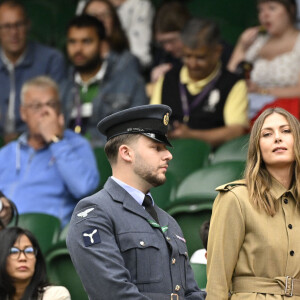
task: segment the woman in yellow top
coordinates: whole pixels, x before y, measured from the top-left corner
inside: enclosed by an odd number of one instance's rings
[[[287,299],[300,300],[300,199],[299,195],[300,187],[300,130],[299,121],[293,116],[281,108],[272,108],[263,112],[254,124],[250,137],[245,179],[224,185],[218,188],[219,194],[214,203],[208,242],[208,265],[207,300],[239,299],[248,300],[278,300]]]

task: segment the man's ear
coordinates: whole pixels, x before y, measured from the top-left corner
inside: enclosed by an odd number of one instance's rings
[[[124,144],[119,147],[119,152],[120,158],[126,162],[132,162],[133,160],[134,153],[132,148],[127,145]]]
[[[22,120],[26,123],[27,119],[26,112],[25,113],[26,108],[23,108],[25,107],[21,105],[20,110],[20,115]]]

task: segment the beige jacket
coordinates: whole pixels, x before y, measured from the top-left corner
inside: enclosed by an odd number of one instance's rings
[[[296,207],[293,190],[287,191],[281,184],[274,179],[272,184],[271,191],[278,203],[278,213],[273,217],[269,216],[263,211],[259,211],[253,208],[249,201],[247,188],[243,180],[219,187],[219,194],[214,202],[208,242],[208,261],[207,268],[208,276],[206,300],[227,300],[229,292],[232,288],[232,280],[242,276],[248,276],[255,279],[259,277],[272,279],[276,277],[291,276],[300,280],[300,209]],[[247,300],[278,300],[287,299],[300,300],[300,296],[288,297],[259,292],[251,292],[249,287],[249,292],[233,293],[229,299],[234,300],[240,299]]]

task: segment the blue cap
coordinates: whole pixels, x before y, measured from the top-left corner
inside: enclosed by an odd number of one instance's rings
[[[108,116],[103,119],[98,123],[97,127],[100,132],[106,136],[108,140],[119,135],[126,134],[142,134],[156,141],[163,143],[168,146],[172,146],[168,139],[166,135],[168,130],[169,119],[172,112],[171,107],[164,105],[145,105],[141,106],[138,106],[121,111]]]

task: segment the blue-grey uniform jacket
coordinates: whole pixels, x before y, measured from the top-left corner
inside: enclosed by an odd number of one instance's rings
[[[67,244],[73,262],[87,292],[90,300],[111,299],[124,299],[136,300],[149,299],[158,300],[171,299],[171,293],[177,294],[179,299],[205,299],[204,294],[199,289],[194,279],[193,273],[189,263],[186,244],[180,227],[172,217],[155,205],[161,228],[154,227],[148,221],[152,217],[126,191],[110,177],[102,190],[95,194],[80,201],[74,210],[67,239]],[[165,226],[169,227],[165,232]]]

